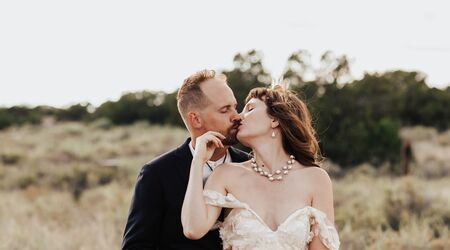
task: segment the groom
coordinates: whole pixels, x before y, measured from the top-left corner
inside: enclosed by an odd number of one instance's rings
[[[122,250],[155,249],[187,250],[194,249],[222,249],[221,241],[217,230],[212,230],[199,240],[189,240],[184,236],[181,221],[181,209],[188,181],[193,152],[196,138],[211,130],[219,132],[226,136],[224,144],[232,145],[236,143],[236,134],[240,118],[236,110],[236,100],[232,91],[227,84],[225,75],[216,75],[214,71],[202,70],[186,78],[178,92],[177,101],[178,110],[191,136],[181,146],[154,159],[143,166],[138,177],[125,229],[122,246]],[[205,165],[203,169],[204,182],[215,167],[225,162],[241,162],[249,159],[246,153],[232,147],[220,148],[216,150],[210,160]]]

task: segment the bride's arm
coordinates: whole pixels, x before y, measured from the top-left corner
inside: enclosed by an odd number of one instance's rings
[[[314,168],[311,176],[316,184],[313,194],[313,199],[312,206],[318,209],[326,214],[326,223],[331,226],[334,226],[334,215],[333,194],[332,183],[330,178],[327,172],[320,168]],[[328,250],[329,248],[324,245],[319,235],[315,235],[309,245],[309,250]],[[319,229],[317,223],[312,226],[312,233]]]
[[[223,146],[219,138],[224,139],[223,135],[210,131],[197,138],[196,143],[194,156],[191,165],[189,180],[182,208],[181,216],[181,220],[183,227],[183,231],[185,236],[190,239],[199,239],[207,233],[217,220],[220,214],[221,208],[205,204],[203,196],[203,167],[205,163],[212,155],[215,149]],[[215,191],[222,193],[225,192],[224,188],[217,182],[214,186]]]

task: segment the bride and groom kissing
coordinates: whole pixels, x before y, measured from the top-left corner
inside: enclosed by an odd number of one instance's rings
[[[191,136],[182,145],[154,159],[143,166],[137,179],[123,238],[122,249],[265,249],[339,249],[340,241],[334,222],[333,191],[330,177],[320,166],[320,154],[315,132],[307,106],[294,93],[280,85],[252,89],[245,100],[245,107],[240,113],[236,110],[237,102],[231,89],[227,84],[225,76],[210,70],[202,70],[191,75],[185,79],[178,92],[177,99],[178,110]],[[252,150],[250,155],[231,146],[239,142]]]

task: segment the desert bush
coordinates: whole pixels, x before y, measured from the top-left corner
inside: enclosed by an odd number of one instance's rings
[[[10,153],[1,153],[0,156],[0,161],[5,165],[14,165],[19,163],[22,158],[22,156],[18,154]]]

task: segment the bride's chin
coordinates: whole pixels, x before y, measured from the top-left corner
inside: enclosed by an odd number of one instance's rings
[[[241,141],[243,139],[239,130],[236,134],[236,136],[237,140]]]
[[[240,136],[239,131],[236,136],[237,140],[244,146],[249,147],[248,139],[249,138],[245,136],[241,134]]]

